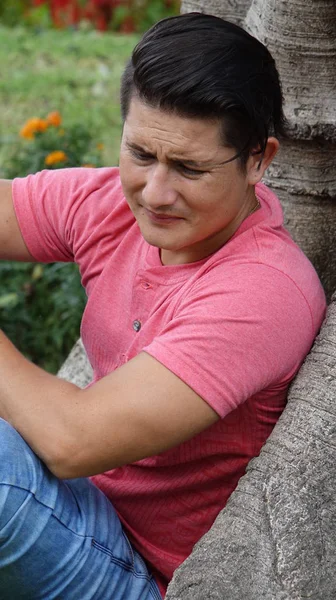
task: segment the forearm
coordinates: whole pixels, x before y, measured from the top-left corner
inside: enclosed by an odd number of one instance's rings
[[[57,477],[68,478],[87,476],[113,468],[142,457],[142,449],[138,442],[137,422],[132,425],[133,404],[128,409],[120,391],[124,382],[115,388],[104,380],[87,390],[82,390],[76,386],[47,373],[24,358],[24,357],[0,330],[0,418],[4,418],[18,431],[33,450]]]
[[[48,466],[52,470],[57,470],[56,464],[61,458],[65,446],[70,442],[76,415],[76,406],[80,401],[80,394],[81,390],[72,384],[47,373],[27,360],[23,356],[8,339],[2,331],[0,331],[0,417],[8,421],[17,430],[36,453]]]
[[[25,359],[0,331],[0,416],[10,422],[54,474],[62,479],[93,475],[161,453],[191,438],[217,421],[218,415],[194,390],[158,361],[144,351],[85,390],[46,373]]]

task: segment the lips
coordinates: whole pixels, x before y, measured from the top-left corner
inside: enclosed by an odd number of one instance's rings
[[[159,222],[164,223],[173,222],[179,220],[181,220],[181,217],[178,217],[173,215],[169,215],[162,213],[156,213],[147,209],[144,206],[143,209],[146,215],[150,219],[155,222]]]

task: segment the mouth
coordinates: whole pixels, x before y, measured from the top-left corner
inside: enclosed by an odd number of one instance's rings
[[[142,207],[146,216],[152,221],[158,223],[164,223],[166,224],[171,222],[176,222],[182,219],[183,218],[172,215],[168,215],[164,213],[156,213],[147,209],[144,207]]]

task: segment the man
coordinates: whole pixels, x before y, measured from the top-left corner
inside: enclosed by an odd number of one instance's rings
[[[260,181],[278,149],[277,133],[282,129],[281,93],[275,63],[265,47],[238,27],[209,15],[190,14],[158,22],[140,41],[123,76],[121,100],[124,121],[119,168],[49,171],[2,184],[0,240],[1,256],[5,259],[78,262],[89,300],[82,321],[82,337],[95,373],[93,385],[84,390],[50,375],[26,361],[2,334],[0,341],[1,486],[0,491],[0,598],[134,599],[161,598],[174,571],[191,551],[194,544],[210,527],[236,485],[250,459],[258,454],[284,407],[288,387],[309,350],[325,315],[325,297],[314,269],[286,232],[279,201]]]

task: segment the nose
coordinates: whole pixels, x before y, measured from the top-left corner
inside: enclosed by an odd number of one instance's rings
[[[142,191],[142,199],[144,207],[151,209],[157,209],[162,206],[172,206],[176,201],[178,194],[175,186],[173,174],[169,170],[169,166],[155,162],[147,172],[145,184]]]

